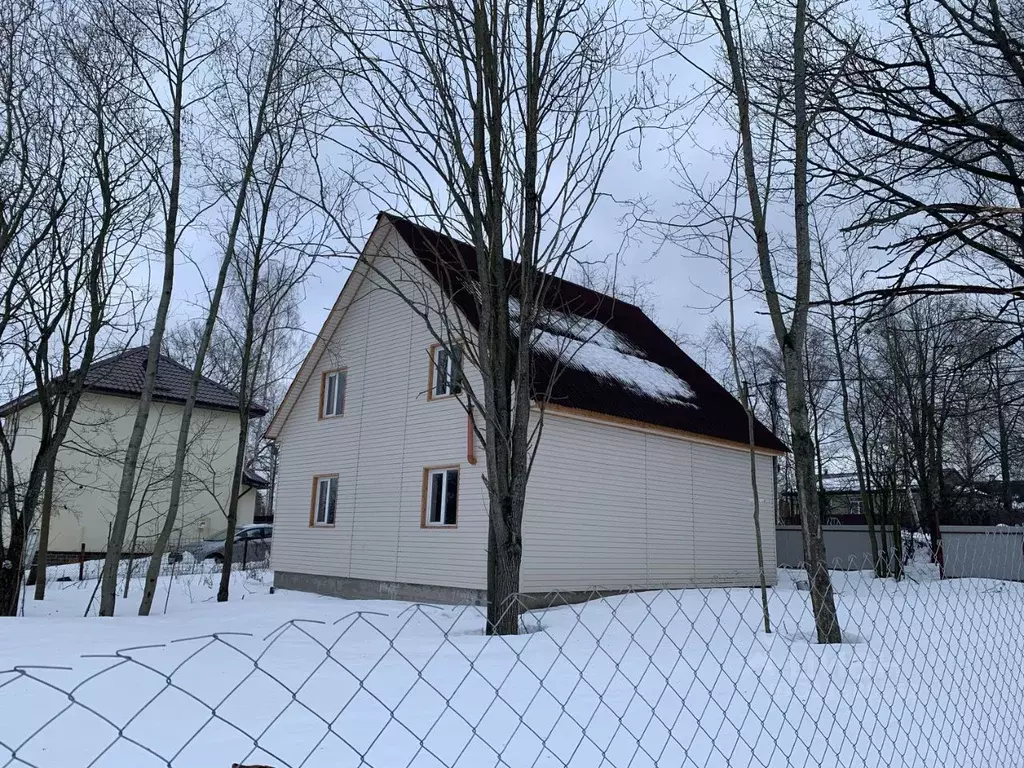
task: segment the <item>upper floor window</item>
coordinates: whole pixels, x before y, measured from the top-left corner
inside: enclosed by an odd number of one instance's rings
[[[425,470],[425,492],[423,521],[425,526],[455,526],[457,522],[458,491],[459,471],[458,466]]]
[[[329,371],[322,373],[320,405],[320,419],[343,415],[345,402],[346,379],[347,375],[345,369]]]
[[[457,345],[447,348],[439,344],[431,346],[431,371],[430,394],[432,398],[437,398],[459,394],[462,390],[461,378],[462,374],[462,349]]]

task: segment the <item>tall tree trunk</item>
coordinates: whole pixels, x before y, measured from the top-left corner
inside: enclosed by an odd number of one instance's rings
[[[796,0],[793,41],[794,171],[794,218],[797,272],[797,290],[792,328],[783,346],[783,358],[786,372],[794,457],[803,526],[809,556],[807,564],[816,629],[819,643],[840,643],[842,638],[820,525],[815,514],[817,505],[814,471],[814,450],[807,422],[806,394],[803,376],[803,359],[806,354],[806,326],[810,297],[811,246],[808,192],[808,126],[806,102],[806,40],[807,0]]]
[[[244,218],[251,185],[256,174],[256,161],[267,132],[270,104],[283,70],[282,31],[275,26],[268,68],[259,85],[260,98],[256,109],[252,135],[248,138],[223,255],[189,384],[189,389],[180,425],[167,513],[155,544],[138,615],[149,615],[155,595],[162,558],[174,529],[179,507],[192,418],[204,364],[212,339],[230,268],[235,261],[238,235]],[[238,491],[236,487],[231,498],[233,503]]]
[[[160,295],[150,337],[146,372],[133,427],[126,449],[115,515],[108,540],[101,577],[99,616],[113,616],[116,599],[117,571],[132,505],[136,475],[153,398],[157,368],[173,291],[177,247],[180,235],[179,221],[184,163],[184,134],[187,82],[195,73],[189,47],[204,14],[197,5],[186,3],[179,7],[180,17],[168,21],[169,26],[161,31],[166,37],[158,40],[166,54],[166,69],[162,72],[171,100],[170,106],[162,109],[170,143],[170,176],[167,184],[163,239],[163,275]]]
[[[240,414],[240,424],[234,468],[230,489],[224,552],[221,571],[221,576],[217,596],[217,602],[225,602],[229,599],[231,575],[234,559],[234,539],[236,534],[241,472],[244,465],[248,431],[249,420],[247,411]]]
[[[181,125],[184,94],[181,86],[175,92],[174,127],[172,139],[172,168],[164,235],[164,265],[161,291],[149,344],[146,373],[133,427],[126,449],[118,495],[116,512],[108,540],[101,576],[99,616],[114,616],[116,598],[117,572],[131,510],[138,463],[144,440],[153,398],[157,370],[173,289],[178,236],[177,222],[181,189],[182,169]],[[184,60],[186,39],[183,34],[181,41],[180,58]]]
[[[520,608],[518,600],[522,547],[516,543],[515,538],[507,526],[489,525],[487,573],[488,581],[487,610],[487,635],[513,635],[518,633]],[[502,512],[503,521],[511,518],[506,498],[506,505]],[[494,499],[491,503],[498,504],[501,510],[502,499]]]
[[[226,602],[229,598],[231,574],[239,497],[242,470],[244,466],[249,428],[249,414],[253,397],[254,382],[252,374],[255,319],[258,303],[258,295],[262,265],[262,251],[269,214],[269,198],[265,198],[263,204],[258,240],[251,256],[252,261],[248,287],[247,308],[240,369],[238,401],[239,426],[238,441],[230,488],[225,545],[220,582],[217,597],[217,602]]]
[[[0,616],[17,616],[21,590],[25,542],[25,534],[21,527],[12,527],[9,536],[9,542],[4,553],[4,558],[0,565]]]
[[[731,224],[725,236],[725,247],[727,282],[727,301],[729,317],[729,332],[730,354],[734,379],[747,416],[751,487],[753,499],[752,509],[762,606],[764,629],[766,634],[771,634],[771,628],[760,519],[760,502],[757,478],[755,431],[755,419],[747,382],[743,380],[740,369],[736,329],[734,281],[733,235],[734,230]],[[739,180],[737,176],[737,190],[733,198],[734,212],[739,196]]]
[[[35,581],[34,600],[41,600],[45,599],[47,561],[48,557],[48,543],[52,511],[56,455],[49,464],[44,482],[42,505],[40,515],[40,527],[35,569]]]
[[[191,425],[206,356],[209,349],[217,320],[230,266],[234,262],[237,234],[244,211],[246,193],[251,175],[252,156],[237,200],[225,250],[218,273],[217,280],[190,379],[188,391],[180,422],[168,506],[150,561],[139,611],[140,616],[149,615],[156,592],[162,559],[176,524],[185,473],[185,462],[188,454]]]
[[[815,451],[809,428],[804,375],[805,335],[810,298],[811,259],[809,225],[807,158],[806,69],[805,54],[806,0],[796,0],[794,39],[794,219],[796,234],[796,292],[791,324],[787,327],[776,279],[754,153],[754,143],[750,112],[751,103],[746,80],[746,68],[733,31],[733,11],[726,0],[719,0],[721,34],[724,41],[736,106],[745,177],[760,272],[774,332],[783,358],[797,488],[812,606],[818,641],[822,643],[841,643],[841,634],[820,526],[814,466]]]
[[[806,555],[805,565],[811,592],[812,609],[819,643],[841,643],[841,629],[839,625],[818,512],[816,480],[814,466],[814,449],[809,427],[803,389],[802,367],[796,350],[790,347],[784,351],[784,368],[786,373],[787,395],[789,401],[792,445],[797,488],[797,494]]]
[[[150,340],[146,376],[139,402],[134,425],[128,442],[117,500],[117,510],[111,527],[101,575],[99,616],[113,617],[116,599],[117,574],[133,502],[136,473],[151,408],[159,356],[159,348],[162,342],[173,284],[173,255],[165,263],[164,282],[157,319]]]
[[[742,395],[744,407],[747,413],[750,474],[751,485],[753,497],[753,518],[759,575],[763,620],[765,634],[770,634],[771,630],[762,536],[760,517],[760,505],[756,461],[755,440],[755,419],[749,395],[749,389],[745,381],[742,387]]]

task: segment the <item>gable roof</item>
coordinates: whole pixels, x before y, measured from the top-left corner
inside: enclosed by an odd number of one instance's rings
[[[143,388],[148,357],[148,347],[142,346],[129,349],[94,362],[85,378],[84,391],[121,397],[136,398],[140,396]],[[157,372],[153,400],[157,402],[184,403],[187,398],[192,369],[165,355],[161,354],[158,359]],[[237,393],[206,377],[200,377],[196,407],[217,410],[237,411],[239,403]],[[36,402],[38,398],[35,389],[25,395],[0,406],[0,417]],[[250,409],[250,416],[257,417],[265,415],[268,409],[255,403]]]
[[[547,392],[549,404],[744,444],[748,443],[748,419],[740,402],[680,348],[639,307],[561,278],[546,276],[549,285],[540,303],[547,310],[532,351],[535,398]],[[381,216],[393,226],[425,269],[453,301],[474,328],[479,328],[479,316],[471,286],[478,276],[475,248],[408,220],[384,212]],[[787,451],[786,446],[765,426],[755,421],[755,445],[773,451]],[[506,260],[510,286],[518,283],[519,264]]]
[[[548,405],[575,410],[581,415],[668,429],[744,445],[748,442],[747,416],[741,404],[635,306],[564,279],[547,276],[550,287],[545,296],[546,318],[533,350],[534,390],[536,398],[549,391]],[[374,258],[374,244],[389,231],[397,233],[428,274],[436,281],[475,329],[480,325],[472,285],[477,275],[475,251],[471,246],[393,214],[381,213],[359,260]],[[348,306],[346,299],[356,289],[366,270],[353,269],[265,434],[276,438]],[[764,450],[783,453],[788,448],[760,422],[755,422],[755,445]],[[511,280],[518,274],[518,266],[506,260]]]

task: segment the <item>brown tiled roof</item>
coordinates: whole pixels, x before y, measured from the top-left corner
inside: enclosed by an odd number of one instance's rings
[[[563,279],[550,278],[550,288],[542,299],[545,309],[597,322],[627,342],[633,355],[665,369],[689,386],[692,398],[661,398],[619,379],[576,365],[565,365],[555,356],[534,348],[533,357],[535,395],[550,391],[549,403],[734,442],[748,443],[748,422],[742,404],[681,349],[636,306]],[[479,312],[470,286],[478,277],[474,248],[401,217],[383,213],[431,276],[438,282],[473,326],[478,328]],[[785,452],[786,446],[759,421],[755,425],[755,444],[763,448]],[[511,286],[517,282],[518,265],[506,261]]]
[[[249,467],[245,467],[242,471],[241,480],[243,484],[256,489],[268,489],[270,486],[270,481],[254,470]]]
[[[84,387],[86,391],[132,398],[138,397],[141,393],[144,382],[149,347],[142,346],[129,349],[94,362],[87,374]],[[165,355],[159,355],[154,400],[161,402],[185,403],[192,370]],[[199,383],[196,406],[209,409],[236,411],[239,403],[237,393],[203,376]],[[36,402],[35,390],[0,407],[0,416]],[[254,405],[250,410],[250,416],[256,417],[266,415],[267,409],[260,405]]]

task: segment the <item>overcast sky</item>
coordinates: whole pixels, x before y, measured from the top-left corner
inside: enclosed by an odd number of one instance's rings
[[[726,317],[721,301],[727,289],[722,265],[711,259],[695,257],[684,248],[632,230],[627,248],[621,250],[629,207],[609,200],[602,202],[587,224],[588,259],[598,260],[618,257],[616,266],[621,284],[635,278],[648,283],[654,318],[663,329],[685,335],[687,352],[701,362],[706,355],[699,342],[714,319]],[[602,188],[618,201],[643,198],[656,218],[669,218],[689,197],[681,188],[681,162],[692,179],[721,179],[725,173],[724,162],[714,154],[731,150],[732,134],[711,116],[704,116],[688,137],[674,141],[674,157],[666,149],[671,135],[662,131],[647,132],[640,149],[622,149],[606,172]],[[172,326],[186,317],[199,314],[207,299],[201,276],[214,276],[219,255],[209,237],[196,229],[187,239],[188,259],[181,259],[176,279]],[[302,312],[304,329],[311,337],[320,329],[347,276],[350,259],[325,260],[315,267],[303,289]],[[662,59],[658,74],[672,79],[672,95],[683,100],[704,87],[704,76],[683,63]],[[756,295],[739,295],[738,316],[740,324],[764,323]],[[366,232],[373,226],[379,206],[363,204],[355,213]],[[748,242],[743,244],[740,258],[749,260],[753,252]],[[159,265],[154,262],[151,284],[159,283]],[[135,343],[144,343],[148,327],[138,333]],[[742,286],[750,286],[754,273],[738,281]],[[715,53],[709,48],[703,57],[710,65]]]

